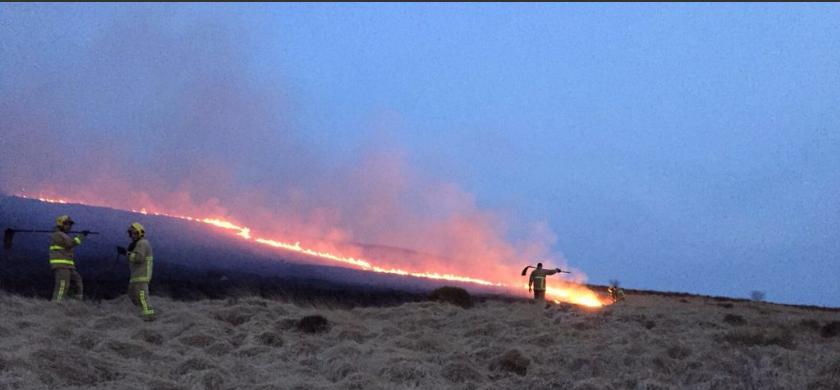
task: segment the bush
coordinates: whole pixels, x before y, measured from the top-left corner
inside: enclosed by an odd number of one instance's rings
[[[322,316],[318,315],[313,315],[304,317],[297,322],[296,327],[298,330],[307,333],[319,333],[327,331],[329,329],[329,325],[327,319]]]
[[[474,303],[471,296],[464,288],[445,286],[434,290],[429,297],[430,300],[450,303],[466,309],[472,307]]]
[[[822,337],[828,338],[840,335],[840,321],[833,321],[821,327],[820,333]]]
[[[747,322],[741,315],[728,314],[724,316],[723,322],[727,323],[728,324],[738,326],[745,325]]]
[[[765,300],[766,294],[762,291],[752,291],[750,296],[753,301],[760,302]]]

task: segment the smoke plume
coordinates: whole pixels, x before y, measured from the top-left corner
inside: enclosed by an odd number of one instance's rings
[[[550,251],[555,238],[545,224],[533,224],[533,234],[523,241],[509,238],[510,224],[521,224],[479,207],[474,196],[446,178],[435,178],[408,164],[411,149],[375,138],[341,152],[312,142],[301,125],[294,90],[280,72],[264,73],[252,62],[255,55],[246,18],[187,15],[176,7],[169,10],[137,6],[115,8],[22,6],[4,5],[0,14],[2,42],[0,93],[0,192],[52,196],[98,205],[206,217],[221,217],[283,239],[305,241],[320,248],[338,248],[352,255],[386,257],[389,265],[420,271],[424,268],[498,280],[500,275],[516,276],[521,266],[538,258],[562,260]],[[97,21],[80,27],[73,17]],[[367,249],[352,243],[368,243]]]

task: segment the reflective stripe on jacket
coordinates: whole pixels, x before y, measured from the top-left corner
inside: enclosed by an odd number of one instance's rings
[[[74,247],[81,245],[82,240],[81,235],[73,238],[60,230],[56,229],[51,236],[51,241],[49,249],[49,262],[52,269],[61,268],[75,268],[74,255]]]
[[[131,272],[130,281],[132,283],[148,283],[151,281],[153,268],[153,254],[151,244],[144,238],[139,239],[132,250],[128,252],[129,267]]]
[[[546,291],[546,285],[545,280],[546,276],[555,274],[557,272],[556,270],[538,269],[534,269],[531,273],[529,278],[531,283],[533,283],[533,289],[536,291]]]

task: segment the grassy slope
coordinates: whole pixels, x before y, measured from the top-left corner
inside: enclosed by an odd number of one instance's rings
[[[838,313],[755,302],[726,302],[702,297],[676,297],[631,293],[625,302],[594,312],[567,305],[554,305],[547,309],[515,299],[484,299],[471,309],[427,301],[410,302],[399,305],[346,308],[340,296],[307,302],[245,297],[220,300],[179,301],[153,296],[160,318],[154,323],[141,322],[125,297],[97,302],[54,304],[43,300],[2,293],[0,299],[0,389],[94,388],[153,389],[270,389],[501,389],[520,388],[551,389],[669,389],[840,389],[840,336],[828,337]],[[311,334],[296,329],[295,322],[312,313],[325,317],[331,325],[326,332]]]

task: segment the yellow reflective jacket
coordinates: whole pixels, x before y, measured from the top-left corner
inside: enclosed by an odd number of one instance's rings
[[[130,279],[130,283],[149,283],[152,277],[153,261],[153,255],[152,248],[148,240],[144,238],[141,238],[134,244],[132,249],[127,252],[131,274]]]
[[[529,280],[529,285],[533,284],[534,291],[546,291],[546,284],[545,280],[546,276],[555,274],[558,271],[554,270],[549,270],[542,268],[544,269],[535,269],[531,272]]]
[[[68,268],[75,269],[74,252],[74,247],[81,245],[82,240],[82,236],[77,236],[73,238],[57,228],[51,236],[51,241],[49,249],[49,261],[51,269]]]

